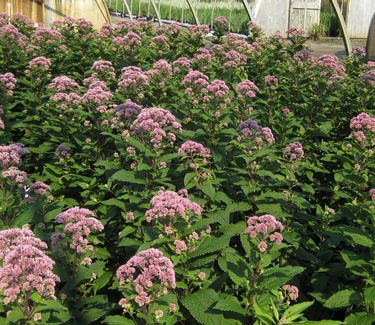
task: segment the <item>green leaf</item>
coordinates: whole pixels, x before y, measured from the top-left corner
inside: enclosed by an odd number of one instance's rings
[[[260,319],[261,320],[263,324],[276,324],[276,323],[271,315],[270,311],[268,310],[267,310],[258,304],[256,300],[255,300],[253,304],[253,306],[255,313],[256,318]]]
[[[359,228],[347,226],[343,226],[345,227],[340,227],[341,232],[342,231],[344,235],[350,236],[355,243],[366,247],[372,247],[374,243],[370,236],[372,235],[368,235],[363,231]]]
[[[215,312],[213,308],[219,299],[218,293],[212,289],[202,289],[188,296],[183,297],[181,300],[182,304],[188,309],[191,314],[200,324],[209,325],[216,325],[237,324],[233,320],[225,319],[223,315]]]
[[[230,236],[222,236],[218,238],[214,238],[206,237],[201,243],[198,247],[196,251],[193,252],[189,255],[191,259],[192,258],[200,256],[218,251],[228,246],[230,238]]]
[[[86,310],[82,315],[79,322],[82,322],[84,324],[88,324],[92,323],[100,318],[106,314],[107,314],[107,310],[106,310],[103,308],[93,308]]]
[[[364,296],[366,301],[368,301],[375,302],[375,286],[369,288],[366,288],[364,291]]]
[[[138,184],[144,184],[146,183],[145,179],[140,179],[135,177],[135,172],[133,171],[120,170],[116,172],[109,178],[112,180],[120,181],[129,183]]]
[[[115,315],[117,316],[107,316],[103,321],[104,324],[111,325],[134,325],[134,322],[131,320],[121,316]]]
[[[240,303],[236,297],[230,296],[226,296],[225,299],[220,299],[214,308],[223,311],[231,312],[235,312],[240,314],[242,315],[246,315],[247,313],[246,309],[242,307]]]
[[[233,250],[226,250],[225,255],[227,270],[229,276],[234,283],[238,285],[243,285],[250,277],[250,270],[245,260],[239,255],[237,251]]]
[[[283,316],[286,320],[291,321],[299,317],[304,310],[311,306],[314,302],[312,301],[310,302],[304,302],[297,304],[294,305],[288,308],[283,314]]]
[[[125,203],[117,199],[113,198],[107,200],[101,201],[101,203],[107,206],[115,206],[119,208],[124,211],[126,211]]]
[[[292,279],[296,275],[303,272],[305,268],[298,266],[292,266],[280,267],[276,266],[268,269],[263,273],[260,276],[257,283],[259,288],[264,288],[269,290],[273,290],[277,289]]]
[[[335,293],[325,302],[324,307],[331,309],[337,309],[344,308],[350,305],[359,303],[362,301],[362,297],[357,291],[348,289],[346,289]]]

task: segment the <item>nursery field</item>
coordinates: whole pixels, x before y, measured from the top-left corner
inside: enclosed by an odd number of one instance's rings
[[[307,37],[303,31],[292,29],[288,41],[278,35],[266,38],[255,24],[248,23],[249,35],[246,39],[227,33],[227,21],[222,17],[215,18],[215,34],[207,39],[208,26],[183,28],[176,24],[160,27],[147,21],[124,22],[95,31],[89,21],[69,18],[55,22],[51,28],[35,27],[25,16],[0,14],[0,21],[0,309],[0,324],[91,324],[126,325],[135,324],[274,325],[278,324],[369,325],[375,323],[375,158],[375,62],[365,62],[364,48],[356,48],[351,56],[341,60],[332,55],[312,56],[305,44]]]

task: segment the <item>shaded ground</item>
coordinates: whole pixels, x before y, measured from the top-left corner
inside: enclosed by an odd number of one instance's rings
[[[341,58],[347,55],[346,54],[344,44],[342,39],[336,39],[338,38],[330,39],[329,38],[317,41],[307,41],[307,44],[310,48],[313,54],[317,56],[320,56],[324,54],[333,54]],[[366,46],[366,39],[352,39],[352,47],[354,48],[357,46]]]

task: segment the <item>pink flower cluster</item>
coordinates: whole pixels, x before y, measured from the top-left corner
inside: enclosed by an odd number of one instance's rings
[[[125,103],[115,106],[115,111],[116,116],[122,119],[127,120],[131,120],[135,119],[142,110],[142,106],[135,103],[128,99]]]
[[[15,143],[17,144],[13,144],[4,146],[0,146],[0,165],[1,163],[3,169],[20,164],[21,162],[21,156],[22,156],[28,152],[24,145],[19,143]]]
[[[172,64],[174,72],[178,73],[188,71],[190,70],[192,62],[191,60],[185,57],[181,57],[176,60],[172,62]]]
[[[188,27],[189,35],[195,38],[197,38],[201,39],[207,34],[208,34],[210,30],[209,26],[205,24],[199,25],[198,25],[193,24]]]
[[[244,137],[249,138],[255,141],[255,148],[256,148],[260,149],[264,144],[269,145],[273,144],[275,141],[272,131],[267,127],[262,127],[257,124],[255,120],[248,119],[248,120],[241,122],[237,129],[237,130],[243,135],[238,138],[239,142]]]
[[[183,251],[187,251],[188,249],[188,248],[186,244],[183,240],[175,240],[174,243],[175,247],[175,251],[177,255],[180,255]]]
[[[56,45],[64,38],[58,30],[44,27],[37,27],[36,31],[35,32],[32,37],[32,39],[37,45],[41,46],[50,45],[54,46]]]
[[[362,144],[365,144],[367,140],[369,143],[374,142],[375,142],[375,118],[371,117],[366,113],[362,112],[357,116],[351,119],[350,123],[350,127],[352,130],[352,134],[357,141]]]
[[[246,64],[247,60],[247,56],[234,50],[229,50],[231,51],[226,52],[224,56],[224,62],[223,66],[226,68],[234,68],[238,66],[242,66],[242,65]]]
[[[51,60],[46,58],[42,56],[39,56],[29,61],[28,65],[29,69],[38,68],[39,68],[46,71],[50,68],[51,64]]]
[[[115,37],[112,40],[112,44],[119,47],[120,48],[126,52],[129,52],[141,46],[141,37],[137,34],[131,31],[126,34],[127,35]]]
[[[57,76],[59,77],[55,77],[49,85],[48,88],[54,90],[55,92],[62,93],[60,92],[66,93],[70,91],[74,91],[79,89],[80,87],[77,83],[77,82],[70,78],[66,76]]]
[[[366,72],[362,74],[361,73],[361,78],[364,82],[369,84],[370,85],[375,85],[375,70],[370,70]]]
[[[277,245],[281,243],[283,239],[282,234],[276,230],[283,231],[283,226],[276,218],[271,215],[266,214],[261,216],[253,216],[248,218],[247,222],[248,226],[245,230],[245,233],[250,235],[251,238],[255,238],[259,241],[258,248],[261,253],[263,253],[267,250],[268,246],[266,240],[268,239]]]
[[[15,77],[12,73],[8,72],[9,73],[1,74],[0,75],[0,86],[4,87],[5,89],[5,91],[8,96],[12,96],[13,94],[13,90],[15,87],[17,82]],[[0,89],[1,91],[1,87]]]
[[[214,96],[218,98],[222,98],[226,96],[227,95],[229,91],[229,87],[226,85],[224,81],[220,80],[214,80],[207,86],[206,90],[207,88],[208,93],[212,93],[213,95]]]
[[[45,183],[40,181],[35,181],[37,182],[32,183],[29,189],[28,188],[28,193],[33,193],[38,195],[39,196],[43,196],[47,193],[46,192],[50,190],[50,186],[46,184]]]
[[[306,37],[306,32],[302,29],[300,29],[292,27],[287,30],[287,34],[288,34],[290,38],[294,39],[295,38]]]
[[[145,133],[152,137],[150,141],[154,149],[154,150],[158,150],[161,146],[164,139],[167,139],[172,146],[176,140],[176,137],[174,133],[167,130],[170,129],[180,131],[182,130],[181,124],[177,122],[175,116],[167,110],[159,108],[144,108],[140,113],[137,118],[133,123],[131,127],[133,134]]]
[[[51,65],[51,60],[46,58],[43,56],[39,56],[29,61],[28,65],[28,69],[25,70],[25,74],[28,76],[30,76],[32,72],[39,74],[43,72],[44,72],[48,71]],[[40,78],[40,75],[37,77]]]
[[[16,27],[10,24],[8,24],[1,27],[0,28],[0,39],[4,40],[3,44],[6,46],[9,46],[13,44],[19,47],[25,47],[28,40],[28,39],[25,35],[20,32]]]
[[[2,176],[5,178],[9,178],[15,183],[20,186],[25,183],[27,179],[27,175],[26,172],[20,170],[16,167],[9,167],[9,168],[3,171],[2,172]]]
[[[169,45],[167,44],[168,38],[164,35],[158,35],[154,37],[151,42],[151,46],[163,46],[165,48],[169,48]]]
[[[44,251],[48,246],[36,237],[30,229],[23,227],[22,229],[16,228],[0,231],[0,258],[4,261],[0,270],[0,288],[4,293],[4,303],[14,302],[19,299],[23,299],[25,294],[29,296],[32,291],[36,291],[45,298],[54,298],[55,286],[59,279],[52,271],[54,265],[54,261],[46,255]]]
[[[163,192],[161,191],[155,196],[151,199],[150,203],[152,208],[146,211],[146,220],[150,222],[155,219],[160,219],[164,220],[169,224],[173,223],[177,217],[181,217],[186,220],[195,215],[201,215],[203,210],[200,205],[177,193],[172,191],[167,191]]]
[[[146,74],[151,76],[155,76],[156,75],[165,77],[170,75],[172,72],[172,67],[166,60],[162,59],[160,60],[159,60],[153,64],[153,69],[147,71]]]
[[[278,78],[274,77],[276,76],[271,75],[267,75],[265,78],[265,84],[270,85],[274,85],[278,84]]]
[[[188,86],[200,89],[207,87],[209,84],[208,80],[209,80],[208,76],[201,72],[196,70],[192,70],[188,72],[188,73],[184,78],[181,83]],[[191,92],[191,88],[188,88],[185,92],[190,93]],[[190,91],[187,90],[190,89]]]
[[[282,288],[285,292],[287,296],[290,300],[292,300],[296,301],[298,299],[299,295],[299,291],[298,287],[291,285],[283,285]]]
[[[120,284],[129,283],[133,286],[137,294],[134,301],[140,306],[148,305],[152,300],[156,296],[167,293],[169,288],[175,289],[176,285],[175,274],[173,265],[170,259],[164,256],[162,252],[153,248],[140,252],[134,256],[125,264],[119,267],[116,274]]]
[[[103,82],[99,81],[98,80],[97,85],[90,85],[88,90],[87,91],[81,98],[82,103],[92,103],[98,105],[103,105],[107,103],[113,96],[113,94],[109,91],[105,90],[106,86]]]
[[[372,202],[373,201],[375,201],[375,188],[373,188],[369,190],[369,194],[370,194]]]
[[[107,79],[112,79],[116,77],[115,71],[111,62],[109,61],[95,61],[92,66],[91,69],[93,72],[92,76],[97,78],[106,80]]]
[[[299,142],[292,142],[294,143],[290,143],[284,150],[284,155],[289,159],[293,161],[295,161],[302,160],[304,156],[304,152],[302,144]]]
[[[58,76],[60,77],[55,77],[49,85],[48,88],[53,90],[56,92],[51,98],[52,101],[56,102],[58,106],[62,109],[66,109],[72,105],[76,105],[80,103],[81,97],[76,93],[80,88],[76,81],[66,76]]]
[[[238,96],[239,99],[250,98],[252,98],[256,96],[256,94],[259,90],[259,89],[254,83],[249,80],[245,80],[237,85],[236,89]]]
[[[52,96],[51,99],[53,101],[57,104],[59,108],[63,109],[67,109],[71,105],[77,105],[80,103],[81,99],[81,97],[77,94],[73,92],[69,93],[67,93],[59,92]]]
[[[321,68],[321,76],[326,76],[328,77],[330,82],[337,81],[343,78],[345,74],[345,66],[339,62],[339,58],[337,56],[326,54],[328,55],[323,55],[316,60],[316,65]]]
[[[149,82],[148,77],[139,67],[131,66],[127,67],[126,67],[121,70],[121,74],[119,79],[118,88],[121,91],[127,91],[127,90],[132,92],[139,93],[141,89],[145,86],[147,86]]]
[[[37,248],[42,250],[47,249],[47,244],[40,240],[39,238],[35,237],[34,233],[30,230],[28,226],[23,226],[23,228],[13,228],[5,230],[0,231],[0,260],[3,260],[4,258],[10,251],[23,244],[33,246]]]
[[[64,224],[64,233],[70,235],[71,239],[70,248],[74,250],[79,254],[82,254],[86,250],[92,251],[93,247],[88,242],[87,238],[92,231],[103,231],[104,227],[102,223],[94,217],[93,212],[88,209],[77,207],[73,207],[59,214],[56,218],[56,222]]]
[[[192,159],[196,157],[205,158],[209,158],[211,157],[211,153],[210,149],[205,147],[202,144],[189,140],[185,142],[184,142],[178,150],[179,155],[187,155],[191,157]]]
[[[228,29],[228,22],[224,16],[219,16],[214,19],[214,27],[215,31],[220,32],[218,33],[223,33],[227,31]]]
[[[195,64],[193,65],[197,65],[202,69],[209,66],[215,59],[214,54],[211,48],[207,48],[203,47],[205,48],[199,48],[196,53],[195,52],[192,62]]]
[[[32,29],[34,26],[34,22],[28,17],[19,13],[15,13],[17,14],[13,14],[10,18],[10,23],[14,25],[19,28],[21,27],[24,28]]]

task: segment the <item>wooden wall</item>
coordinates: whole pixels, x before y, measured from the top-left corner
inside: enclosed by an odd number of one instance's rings
[[[43,24],[43,9],[42,0],[0,0],[0,12],[4,12],[8,14],[8,15],[12,15],[16,13],[21,13],[31,18],[35,22],[39,24]]]
[[[99,29],[106,22],[110,22],[110,18],[104,0],[0,0],[0,12],[4,12],[10,15],[17,13],[21,13],[31,18],[35,22],[42,25],[49,26],[55,20],[61,19],[65,16],[69,16],[75,18],[84,18],[90,21],[94,24],[95,28]]]

